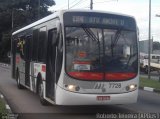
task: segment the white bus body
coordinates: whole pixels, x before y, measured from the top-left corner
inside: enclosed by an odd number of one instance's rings
[[[135,103],[137,101],[139,81],[138,42],[137,28],[135,19],[133,17],[119,14],[96,11],[84,10],[68,10],[56,12],[51,15],[25,27],[17,31],[12,34],[12,56],[11,60],[12,64],[12,77],[17,80],[17,85],[19,89],[24,87],[36,93],[40,96],[40,100],[42,104],[46,104],[46,101],[58,105],[98,105],[121,104]]]

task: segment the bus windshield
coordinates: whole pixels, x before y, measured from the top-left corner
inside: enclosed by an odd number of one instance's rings
[[[77,79],[84,80],[128,80],[135,77],[137,75],[138,69],[138,57],[137,42],[136,33],[135,31],[119,29],[112,29],[90,28],[84,27],[80,26],[82,27],[65,27],[66,49],[66,73],[70,76]]]

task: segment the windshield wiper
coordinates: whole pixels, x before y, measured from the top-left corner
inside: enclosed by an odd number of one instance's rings
[[[99,40],[91,30],[92,29],[88,28],[82,27],[83,29],[92,40],[95,41],[99,42]]]
[[[121,30],[118,30],[115,35],[114,41],[112,42],[111,46],[112,48],[115,47],[121,35]]]
[[[99,60],[100,60],[100,41],[99,41],[99,37],[97,32],[97,37],[96,36],[92,31],[90,28],[86,28],[86,27],[82,26],[83,29],[89,37],[89,38],[91,38],[93,41],[97,41],[97,44],[98,44]],[[97,38],[98,37],[98,38]]]

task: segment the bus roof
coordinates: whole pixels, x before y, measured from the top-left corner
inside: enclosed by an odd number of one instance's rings
[[[110,14],[122,16],[126,17],[130,17],[134,19],[136,19],[134,17],[129,15],[123,14],[112,12],[103,11],[93,10],[84,10],[73,9],[69,10],[64,10],[56,11],[52,14],[39,20],[35,22],[20,29],[12,33],[12,35],[14,35],[28,29],[38,25],[42,23],[52,19],[58,17],[62,14],[66,12],[88,12],[103,13]]]
[[[44,22],[52,19],[58,17],[61,11],[57,12],[56,12],[50,15],[39,20],[35,22],[20,29],[12,33],[12,35],[14,35],[23,31],[27,29],[31,28]]]

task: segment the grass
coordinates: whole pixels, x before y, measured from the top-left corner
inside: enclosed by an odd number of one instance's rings
[[[0,98],[0,114],[6,113],[6,109],[4,101]]]
[[[149,79],[140,77],[140,87],[149,87],[153,88],[158,89],[160,90],[160,82],[157,80],[150,79],[149,81]]]

